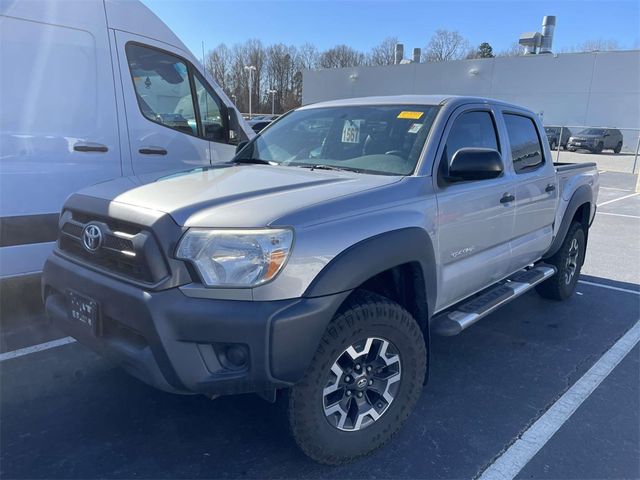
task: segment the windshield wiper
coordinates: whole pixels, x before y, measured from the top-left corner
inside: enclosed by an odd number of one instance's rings
[[[305,168],[309,168],[311,170],[323,170],[344,171],[348,171],[352,172],[361,173],[361,170],[356,168],[347,167],[325,164],[299,164],[294,166]]]
[[[269,161],[257,158],[241,158],[239,159],[232,160],[232,163],[253,164],[259,164],[271,165],[275,164]]]

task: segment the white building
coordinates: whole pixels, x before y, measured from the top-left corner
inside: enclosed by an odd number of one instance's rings
[[[525,106],[541,115],[545,125],[590,126],[602,126],[635,129],[640,128],[640,50],[626,51],[535,55],[429,63],[415,63],[378,67],[361,67],[305,71],[303,78],[303,104],[333,99],[377,95],[410,94],[452,94],[490,97]],[[637,132],[625,136],[625,146],[635,151]]]

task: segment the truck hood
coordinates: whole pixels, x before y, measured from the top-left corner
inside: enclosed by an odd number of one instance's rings
[[[277,223],[278,219],[318,203],[388,185],[399,181],[403,177],[362,174],[341,171],[311,170],[305,168],[261,165],[223,165],[164,175],[147,175],[143,177],[125,177],[98,184],[80,191],[78,195],[89,196],[141,208],[159,211],[169,214],[179,225],[189,227],[259,227]]]

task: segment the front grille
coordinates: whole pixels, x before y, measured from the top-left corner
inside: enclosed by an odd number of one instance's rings
[[[95,217],[82,212],[65,212],[62,218],[58,247],[63,252],[87,264],[95,266],[108,272],[140,282],[151,284],[156,283],[169,274],[164,257],[156,241],[151,233],[137,226],[111,219]],[[90,223],[98,226],[102,235],[102,243],[96,251],[89,251],[83,244],[82,238],[85,227]]]

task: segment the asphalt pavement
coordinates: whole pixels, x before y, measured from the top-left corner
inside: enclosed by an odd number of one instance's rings
[[[48,325],[37,304],[37,296],[17,291],[9,309],[2,311],[0,347],[0,477],[11,478],[476,478],[506,455],[560,401],[566,401],[568,390],[587,375],[640,319],[640,195],[634,195],[634,176],[603,172],[599,213],[591,231],[587,259],[576,295],[564,302],[547,301],[531,291],[457,336],[432,338],[431,379],[406,427],[385,448],[360,461],[337,468],[317,465],[301,454],[288,434],[282,400],[273,405],[251,395],[210,400],[200,396],[181,396],[157,392],[75,342],[37,351],[32,348],[62,337]],[[588,395],[538,450],[532,450],[517,478],[607,479],[640,478],[640,353],[637,344]]]

